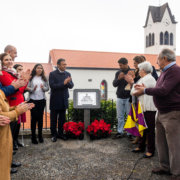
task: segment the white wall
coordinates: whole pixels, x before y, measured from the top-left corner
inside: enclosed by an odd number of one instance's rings
[[[115,72],[116,74],[117,70],[90,70],[72,69],[67,69],[67,70],[71,75],[74,85],[73,89],[70,89],[69,92],[70,97],[69,98],[71,101],[73,98],[73,90],[76,89],[100,89],[100,85],[102,81],[102,80],[106,80],[107,84],[107,94],[108,92],[107,98],[116,100],[116,88],[113,87],[112,83],[115,77]],[[46,104],[47,111],[48,113],[50,112],[49,108],[50,96],[50,91],[48,92],[46,92],[46,99],[47,97]],[[28,95],[28,91],[25,95],[25,96],[27,100]],[[92,79],[92,81],[88,83],[88,79]],[[159,70],[157,73],[158,73],[159,76]]]
[[[167,8],[166,9],[164,15],[161,22],[159,22],[153,23],[152,17],[151,13],[150,13],[147,26],[148,27],[144,28],[144,53],[147,54],[158,54],[162,48],[167,47],[175,51],[176,47],[176,24],[172,24]],[[165,31],[168,31],[169,35],[169,44],[170,42],[170,33],[173,33],[173,46],[171,45],[160,45],[160,34],[162,31],[164,35]],[[154,33],[155,35],[155,44],[154,46],[146,47],[146,36],[150,34],[148,33]],[[165,26],[163,22],[167,19],[170,23],[168,26]],[[152,22],[152,26],[151,28],[148,26],[150,22]]]
[[[103,79],[107,81],[107,91],[108,95],[107,98],[110,99],[116,99],[116,88],[113,87],[112,83],[115,77],[115,72],[116,74],[117,70],[90,70],[72,69],[67,69],[67,71],[71,73],[72,79],[74,84],[74,88],[71,90],[69,90],[70,94],[70,98],[68,99],[73,99],[73,89],[100,89],[100,85]],[[88,79],[92,79],[92,81],[90,82],[88,82]]]

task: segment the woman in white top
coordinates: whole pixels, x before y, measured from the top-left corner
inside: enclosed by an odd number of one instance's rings
[[[138,97],[138,98],[141,104],[141,105],[144,115],[145,120],[148,127],[148,129],[144,130],[143,137],[140,137],[139,144],[138,148],[135,149],[131,152],[143,152],[145,151],[145,147],[146,137],[147,135],[148,143],[148,152],[142,157],[147,158],[149,158],[153,156],[154,156],[155,146],[155,120],[156,108],[153,101],[153,97],[145,94]],[[138,80],[136,84],[140,84],[140,85],[144,84],[147,88],[152,88],[156,86],[156,81],[152,75],[152,66],[148,61],[138,64],[139,72],[140,77],[141,75],[141,79]],[[136,91],[134,87],[136,85],[134,84],[131,90],[131,95],[133,95]]]
[[[45,109],[46,103],[46,99],[45,92],[49,90],[49,87],[47,78],[45,75],[45,73],[42,65],[40,64],[36,64],[33,69],[31,73],[31,78],[28,84],[29,98],[28,97],[29,102],[31,102],[35,104],[35,106],[31,111],[31,123],[32,139],[32,143],[37,144],[38,144],[38,140],[37,142],[35,131],[36,131],[36,124],[38,121],[38,132],[39,142],[41,143],[45,142],[44,141],[42,137],[43,117],[44,107]]]

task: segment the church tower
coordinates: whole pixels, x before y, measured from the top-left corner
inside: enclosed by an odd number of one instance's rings
[[[149,6],[149,7],[145,24],[144,29],[144,38],[145,42],[144,47],[144,53],[147,54],[158,54],[159,52],[162,48],[167,47],[175,51],[176,53],[176,23],[175,18],[172,14],[170,9],[168,3],[158,7],[153,6]]]

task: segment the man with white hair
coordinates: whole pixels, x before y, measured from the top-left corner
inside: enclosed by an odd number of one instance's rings
[[[153,173],[158,174],[171,174],[173,175],[171,180],[180,180],[180,152],[179,154],[180,146],[180,80],[179,76],[180,72],[180,67],[176,63],[176,58],[175,54],[172,50],[165,48],[160,52],[158,56],[157,63],[162,71],[160,76],[157,81],[156,87],[152,88],[146,88],[145,85],[136,85],[135,88],[138,91],[133,95],[138,96],[145,94],[153,96],[153,100],[156,107],[158,111],[156,122],[156,136],[157,146],[159,157],[160,166],[152,170]]]

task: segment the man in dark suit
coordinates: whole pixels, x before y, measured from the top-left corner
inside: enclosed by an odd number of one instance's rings
[[[68,88],[71,89],[73,88],[74,84],[73,84],[71,76],[69,72],[65,71],[66,69],[67,64],[65,59],[59,59],[57,62],[57,70],[54,71],[50,73],[49,78],[49,84],[51,89],[50,102],[50,107],[51,113],[50,111],[51,125],[51,129],[52,141],[55,142],[57,141],[57,137],[58,138],[65,140],[66,140],[66,138],[63,134],[63,125],[65,122],[65,118],[66,110],[68,107],[68,101],[69,95]],[[57,124],[57,115],[58,117],[58,133],[56,128]]]

